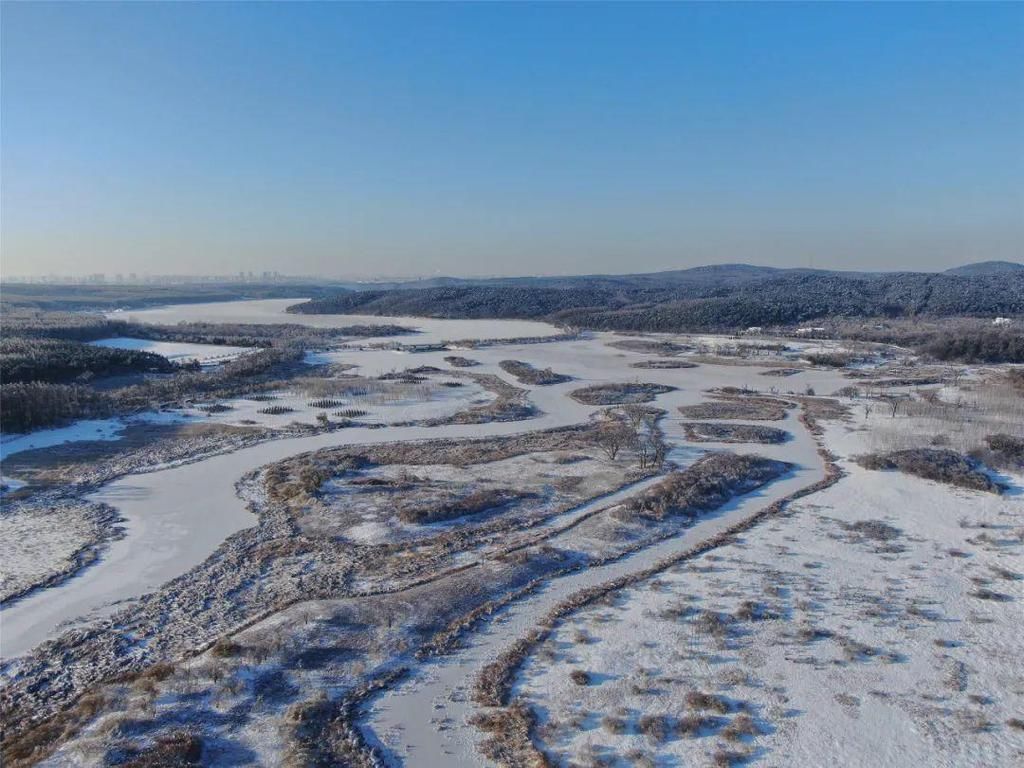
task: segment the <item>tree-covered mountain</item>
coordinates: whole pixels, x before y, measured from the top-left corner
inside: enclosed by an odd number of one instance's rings
[[[670,331],[732,329],[758,325],[784,325],[834,317],[916,317],[1024,315],[1024,271],[965,277],[939,273],[893,273],[871,274],[779,270],[756,273],[740,270],[718,272],[712,267],[689,279],[673,272],[673,278],[658,282],[650,275],[609,278],[560,278],[559,288],[525,281],[446,287],[346,292],[296,305],[288,310],[294,313],[404,315],[455,318],[530,318],[598,329],[641,331]]]
[[[960,266],[946,270],[945,274],[965,276],[996,275],[1010,273],[1024,273],[1024,264],[1006,261],[983,261]]]

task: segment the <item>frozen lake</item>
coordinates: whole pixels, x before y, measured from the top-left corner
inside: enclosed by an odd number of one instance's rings
[[[288,307],[301,303],[307,299],[266,299],[174,305],[143,310],[119,311],[107,314],[109,318],[156,324],[175,324],[183,322],[266,324],[285,323],[321,328],[331,328],[355,325],[397,325],[416,329],[420,333],[409,337],[377,337],[378,341],[400,341],[422,344],[469,339],[481,340],[557,335],[561,329],[546,323],[522,320],[496,320],[486,319],[472,320],[364,315],[320,315],[290,314],[285,311]]]

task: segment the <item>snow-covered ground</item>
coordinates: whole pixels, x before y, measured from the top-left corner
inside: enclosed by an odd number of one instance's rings
[[[959,404],[953,422],[949,411],[899,415],[851,399],[852,422],[830,422],[822,438],[849,474],[836,485],[793,504],[785,515],[761,523],[735,541],[569,616],[550,640],[531,653],[514,686],[540,718],[535,740],[559,765],[671,765],[732,759],[767,765],[1010,765],[1024,756],[1024,732],[1009,724],[1024,708],[1024,660],[1018,635],[1024,601],[1024,476],[1003,475],[1013,488],[1003,496],[959,490],[899,474],[867,471],[850,460],[866,450],[930,442],[949,425],[964,425],[954,447],[963,450],[1000,423],[1022,421],[1014,401],[968,402],[969,389],[946,387],[938,398]],[[504,609],[468,635],[456,653],[424,662],[404,681],[372,700],[362,733],[396,765],[482,765],[476,746],[481,736],[465,719],[476,710],[467,697],[477,671],[538,624],[552,607],[578,590],[641,570],[699,544],[824,477],[823,459],[795,409],[776,423],[793,437],[779,446],[688,443],[677,408],[707,400],[709,389],[729,387],[830,394],[852,383],[841,370],[803,368],[787,377],[765,378],[774,361],[702,359],[691,369],[637,369],[631,364],[657,355],[608,346],[625,336],[597,333],[570,340],[484,347],[464,353],[480,363],[470,371],[509,379],[498,363],[513,358],[572,378],[551,386],[524,386],[537,415],[524,421],[424,426],[408,422],[443,418],[494,397],[468,378],[461,387],[443,387],[446,375],[431,374],[424,383],[381,382],[366,392],[324,397],[345,402],[321,409],[300,380],[293,391],[267,392],[274,400],[233,399],[208,412],[197,404],[152,419],[279,428],[352,408],[368,412],[345,429],[267,441],[194,461],[122,477],[88,496],[113,508],[125,520],[125,538],[108,544],[99,561],[58,586],[32,594],[2,611],[4,657],[19,656],[82,618],[99,617],[202,563],[232,534],[255,523],[235,485],[246,473],[297,454],[337,446],[508,435],[585,422],[599,411],[568,396],[581,386],[642,381],[674,387],[656,398],[671,462],[685,466],[710,449],[725,448],[789,461],[795,470],[732,502],[677,535],[610,563],[562,575]],[[579,473],[590,498],[528,529],[501,531],[507,541],[542,533],[553,551],[582,552],[607,530],[590,523],[654,480],[623,486],[624,469],[603,471],[600,454],[564,463],[536,453],[469,467],[420,463],[415,470],[420,486],[501,485],[524,491]],[[416,342],[551,335],[557,329],[534,323],[283,314],[297,299],[173,307],[128,314],[141,321],[294,322],[317,326],[396,322],[423,330]],[[361,506],[349,487],[330,481],[299,524],[326,528],[348,514],[353,524],[339,527],[339,547],[429,540],[429,532],[397,524],[382,495]],[[57,512],[34,519],[0,518],[0,539],[18,544],[13,576],[29,583],[38,568],[75,560],[75,544],[94,536],[83,520]],[[348,347],[308,355],[310,364],[337,364],[321,385],[342,386],[337,370],[369,380],[388,372],[429,365],[457,375],[441,351],[418,353]],[[281,763],[283,712],[257,706],[235,735],[253,761]],[[83,439],[116,440],[126,422],[112,419],[3,439],[3,454]],[[288,628],[324,600],[298,603],[257,623]],[[406,600],[405,587],[385,571],[352,580]],[[493,554],[489,545],[438,559],[448,567]],[[811,341],[790,343],[790,357],[839,347]],[[69,748],[54,755],[53,765],[94,763]],[[366,469],[369,479],[401,478],[407,467]],[[674,336],[675,343],[732,344],[734,339]],[[171,717],[177,700],[167,696],[156,704]],[[258,413],[275,404],[290,409],[282,415]],[[571,681],[572,671],[587,672],[586,685]],[[457,531],[450,520],[430,527]],[[345,686],[362,673],[349,670]]]
[[[606,765],[634,765],[644,757],[656,765],[706,764],[718,753],[739,752],[750,764],[819,766],[837,762],[850,766],[989,766],[1018,764],[1024,754],[1024,731],[1007,723],[1024,709],[1024,660],[1018,639],[1024,598],[1024,478],[1013,476],[1014,487],[1005,496],[961,490],[901,474],[866,471],[847,459],[868,449],[870,425],[860,413],[857,426],[832,424],[824,437],[850,474],[832,487],[793,505],[788,516],[758,526],[733,543],[616,595],[614,602],[581,610],[566,621],[524,667],[516,689],[540,714],[539,742],[559,763],[607,760]],[[695,692],[721,696],[727,704],[727,714],[693,707],[685,697]],[[758,733],[730,737],[729,723],[747,711]],[[589,673],[590,684],[578,685],[569,678],[573,670]],[[660,716],[666,735],[643,735]],[[727,618],[724,625],[706,619],[709,613]]]
[[[598,409],[578,403],[567,394],[583,384],[637,380],[637,370],[629,367],[637,355],[608,348],[609,334],[596,334],[591,338],[540,344],[505,345],[474,350],[471,355],[482,363],[472,371],[506,377],[498,364],[503,359],[523,359],[574,377],[570,381],[552,386],[526,387],[540,415],[530,420],[484,424],[456,424],[437,427],[393,426],[383,429],[356,427],[309,436],[276,440],[184,465],[118,479],[89,498],[111,504],[127,519],[125,538],[111,545],[108,556],[75,579],[27,599],[3,611],[5,655],[21,654],[52,634],[64,622],[102,610],[112,602],[135,597],[188,570],[211,554],[229,534],[254,523],[243,502],[235,493],[235,482],[249,471],[292,455],[329,446],[446,437],[456,438],[514,434],[584,422]],[[672,411],[679,405],[701,402],[708,387],[764,385],[759,367],[702,365],[688,370],[643,370],[643,380],[677,387],[657,401]],[[385,350],[345,351],[343,360],[360,366],[353,372],[366,376],[424,364],[450,370],[443,351],[400,355]],[[844,384],[840,371],[806,371],[787,379],[785,385],[799,391],[810,385],[829,392]],[[500,329],[500,321],[491,321],[499,338],[517,335],[518,322]],[[233,411],[202,418],[235,417]],[[284,414],[288,424],[295,419],[295,413]]]
[[[50,506],[37,506],[16,515],[0,515],[0,561],[3,565],[0,575],[0,600],[5,601],[43,583],[47,583],[72,572],[97,556],[100,543],[118,534],[111,528],[113,513],[93,505],[78,503],[57,503]]]
[[[95,346],[155,353],[175,362],[197,361],[202,365],[213,365],[225,362],[253,350],[250,348],[227,345],[158,341],[125,337],[115,337],[89,342]]]

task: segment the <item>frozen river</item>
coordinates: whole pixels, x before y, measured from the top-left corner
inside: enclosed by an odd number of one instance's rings
[[[100,561],[59,586],[37,592],[1,611],[4,658],[26,652],[76,620],[104,615],[111,606],[151,591],[205,560],[230,535],[256,522],[235,490],[236,481],[252,470],[299,453],[332,446],[441,438],[461,438],[513,434],[583,422],[596,410],[567,397],[568,391],[592,383],[635,380],[641,374],[645,380],[679,387],[657,402],[668,409],[702,400],[702,391],[713,386],[753,386],[758,384],[756,367],[704,365],[694,369],[637,371],[628,365],[644,357],[607,347],[610,335],[596,334],[589,338],[540,344],[505,345],[466,352],[482,364],[472,370],[507,377],[497,365],[501,359],[517,358],[573,376],[573,380],[556,386],[527,388],[541,415],[526,421],[432,427],[405,426],[382,429],[352,428],[309,436],[273,440],[180,466],[126,476],[101,488],[91,498],[115,506],[126,520],[126,537],[113,543]],[[277,300],[174,307],[131,314],[138,319],[249,322],[273,322],[285,319],[296,322],[331,320],[339,326],[367,320],[397,322],[408,319],[282,315],[284,306],[295,302]],[[428,324],[438,339],[481,335],[502,338],[536,334],[541,327],[554,334],[554,327],[515,321],[415,321]],[[349,350],[332,354],[359,367],[358,373],[374,375],[400,367],[431,364],[445,369],[444,351],[396,356],[394,352]],[[808,372],[786,382],[796,390],[811,382],[825,392],[842,384],[836,373]]]

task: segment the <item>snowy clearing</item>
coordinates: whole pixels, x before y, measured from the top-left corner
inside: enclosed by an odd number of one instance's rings
[[[563,624],[523,668],[517,690],[540,713],[539,744],[556,760],[584,764],[606,758],[608,766],[634,764],[643,756],[658,765],[703,763],[735,750],[752,764],[825,765],[841,754],[843,765],[1010,765],[1024,755],[1024,733],[1007,724],[1024,707],[1024,660],[1015,644],[1024,591],[1024,478],[1017,476],[1011,496],[961,491],[903,475],[878,476],[844,459],[865,449],[868,428],[832,425],[825,434],[849,475],[831,488],[793,505],[785,517],[754,529],[736,541],[577,614]],[[690,705],[686,696],[698,692],[723,697],[722,711]],[[728,726],[748,713],[754,732],[734,735]],[[574,669],[588,673],[589,683],[580,686],[570,679]],[[726,617],[723,624],[707,624],[707,615]]]
[[[198,361],[202,365],[213,365],[225,362],[252,351],[252,348],[223,345],[160,341],[123,337],[116,337],[89,342],[94,346],[142,351],[158,354],[174,362]]]

